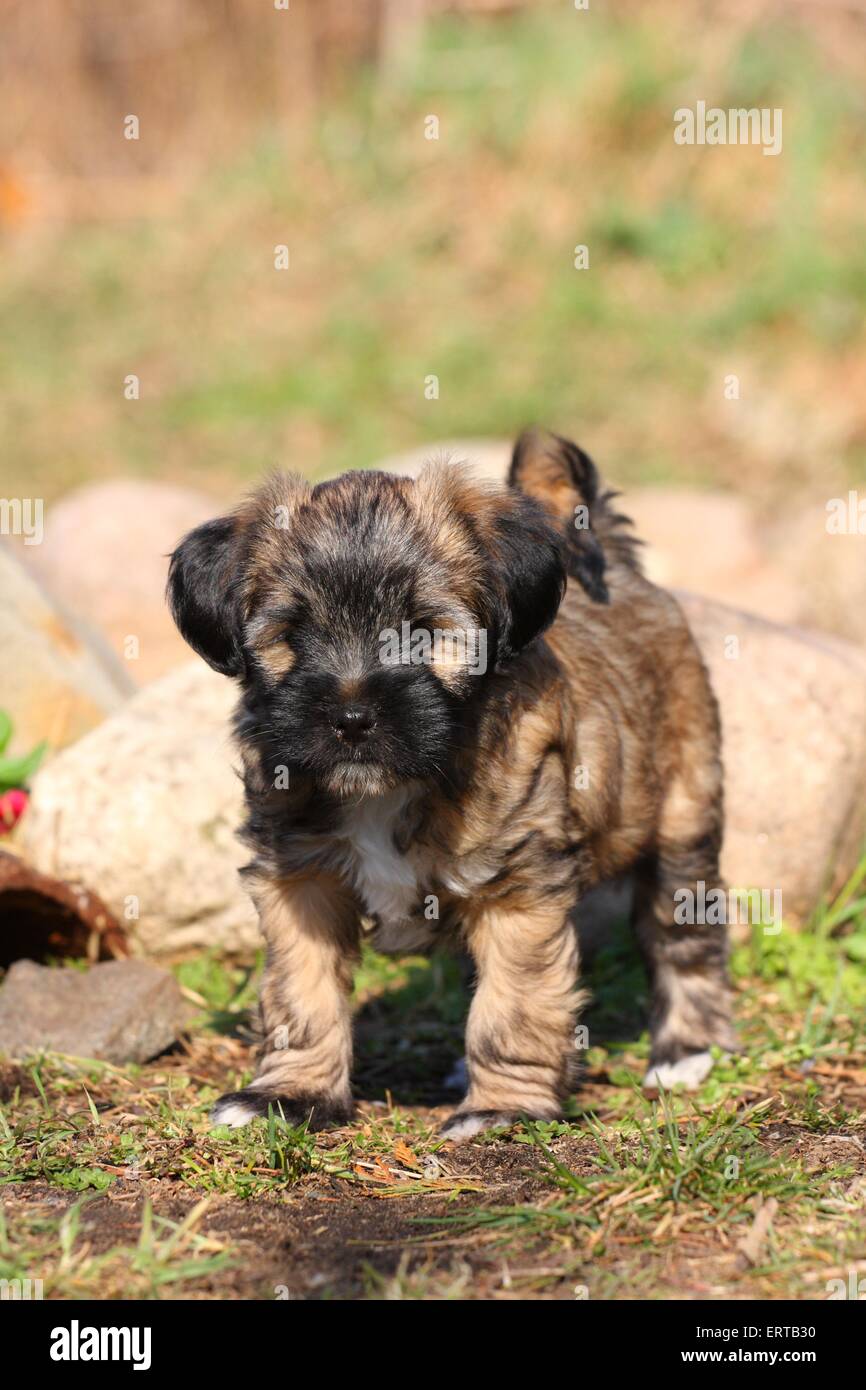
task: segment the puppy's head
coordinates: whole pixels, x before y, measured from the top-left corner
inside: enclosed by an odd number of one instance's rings
[[[295,476],[276,476],[234,514],[202,525],[185,537],[171,558],[168,599],[181,634],[215,669],[243,681],[252,718],[245,725],[267,764],[301,772],[335,795],[378,794],[405,781],[426,778],[441,771],[464,713],[489,678],[553,622],[565,587],[562,544],[535,500],[506,488],[479,484],[457,465],[434,465],[414,480],[375,472],[354,472],[314,487]]]

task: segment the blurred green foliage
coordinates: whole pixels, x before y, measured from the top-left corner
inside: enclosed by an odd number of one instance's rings
[[[576,433],[618,480],[712,481],[770,494],[806,481],[816,466],[800,423],[816,412],[832,422],[833,451],[820,461],[825,487],[862,474],[866,436],[861,371],[866,295],[866,200],[862,184],[866,99],[856,45],[844,45],[821,8],[732,14],[688,2],[608,13],[544,7],[483,22],[464,16],[431,21],[417,57],[396,75],[360,74],[345,93],[290,130],[265,129],[240,159],[172,184],[140,213],[39,229],[8,246],[0,274],[0,363],[6,399],[1,435],[9,488],[39,488],[47,497],[84,478],[129,471],[206,482],[225,493],[274,464],[319,474],[432,440],[509,434],[533,418]],[[673,112],[700,99],[711,105],[780,107],[784,117],[782,154],[772,159],[755,147],[682,147],[673,142]],[[122,383],[131,372],[141,379],[141,400],[125,400]],[[741,375],[741,401],[723,399],[727,374]],[[274,269],[274,247],[288,245],[290,269]],[[589,247],[589,269],[574,269],[574,247]],[[439,139],[425,140],[425,119],[439,119]],[[425,379],[439,377],[439,399],[425,398]]]

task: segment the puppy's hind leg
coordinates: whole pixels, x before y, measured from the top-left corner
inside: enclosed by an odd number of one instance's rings
[[[352,1048],[349,1002],[353,966],[358,950],[358,925],[353,905],[339,887],[322,878],[297,881],[257,881],[253,890],[267,944],[267,957],[261,993],[261,1009],[265,1035],[264,1049],[255,1078],[244,1090],[222,1096],[213,1107],[212,1122],[237,1127],[272,1109],[293,1125],[307,1121],[312,1129],[347,1120],[351,1113],[350,1071]]]
[[[645,1087],[669,1089],[681,1082],[688,1090],[697,1088],[712,1069],[711,1046],[732,1050],[735,1042],[731,1020],[727,965],[727,936],[724,918],[719,924],[702,920],[704,899],[719,887],[717,841],[712,835],[693,845],[666,845],[644,863],[637,875],[633,923],[651,983],[650,1021],[651,1052]]]

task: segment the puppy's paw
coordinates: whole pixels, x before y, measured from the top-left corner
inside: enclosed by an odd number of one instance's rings
[[[226,1094],[219,1098],[211,1110],[211,1125],[226,1125],[233,1128],[242,1126],[256,1118],[268,1115],[270,1109],[292,1127],[296,1127],[306,1123],[309,1130],[318,1130],[328,1125],[345,1123],[350,1117],[351,1110],[348,1105],[329,1097],[303,1096],[291,1096],[274,1091],[249,1087],[243,1090]]]
[[[715,1060],[709,1050],[690,1053],[676,1061],[651,1064],[643,1080],[643,1087],[648,1090],[672,1090],[679,1084],[689,1091],[697,1090],[710,1073]]]
[[[443,1139],[460,1143],[468,1140],[485,1131],[506,1129],[519,1122],[522,1116],[517,1112],[490,1110],[456,1110],[442,1125],[439,1132]]]

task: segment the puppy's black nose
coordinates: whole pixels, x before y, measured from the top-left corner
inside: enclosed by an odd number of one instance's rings
[[[375,716],[373,710],[366,706],[356,705],[351,705],[345,707],[333,717],[332,724],[338,736],[348,742],[355,743],[360,743],[366,740],[375,726]]]

